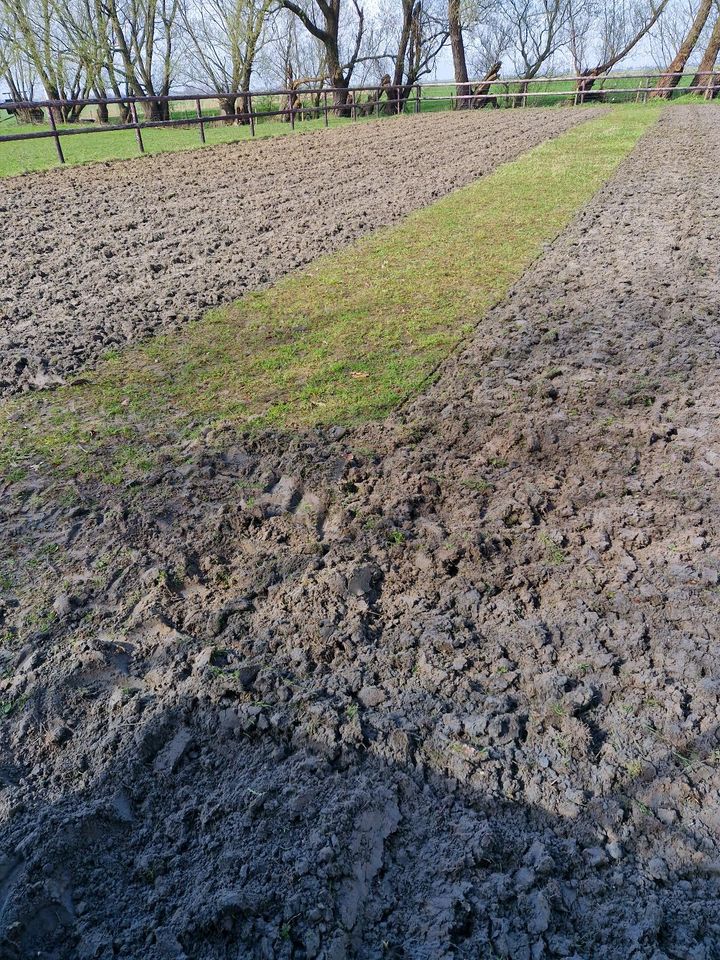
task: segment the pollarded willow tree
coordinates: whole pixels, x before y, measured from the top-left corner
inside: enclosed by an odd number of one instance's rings
[[[0,3],[0,78],[6,86],[11,100],[16,102],[33,100],[35,73],[22,53],[22,47],[18,44],[14,29],[7,17],[5,8]]]
[[[664,73],[658,80],[652,96],[666,99],[670,97],[673,89],[678,85],[682,74],[693,52],[704,29],[714,4],[714,0],[699,0],[690,26],[677,51]]]
[[[567,30],[570,20],[571,5],[570,0],[507,0],[501,6],[502,16],[507,20],[507,34],[513,38],[513,57],[518,75],[522,79],[531,79],[537,76],[557,54],[567,42]]]
[[[365,18],[364,11],[358,0],[291,0],[280,0],[281,6],[297,17],[310,34],[322,44],[330,85],[336,90],[333,97],[336,108],[343,108],[347,104],[349,88],[353,73],[360,57],[365,28]]]
[[[180,17],[188,39],[188,46],[186,71],[194,83],[210,86],[215,92],[226,95],[218,97],[220,108],[226,114],[238,113],[237,92],[250,90],[250,82],[269,13],[274,5],[274,0],[202,0],[181,0]],[[240,113],[247,114],[250,109],[245,96],[240,105]]]
[[[720,2],[716,0],[715,7],[715,21],[704,52],[691,85],[698,89],[699,94],[706,90],[706,95],[718,96],[718,85],[720,69]]]
[[[249,109],[246,96],[241,97],[242,102],[238,105],[237,93],[249,91],[254,66],[263,41],[267,42],[269,36],[265,28],[275,0],[181,0],[180,16],[188,41],[186,72],[192,83],[209,87],[220,95],[218,99],[222,113],[230,114],[240,113],[247,116]]]
[[[54,0],[58,23],[62,25],[65,50],[79,66],[83,82],[83,95],[88,97],[91,93],[98,98],[123,98],[123,80],[116,61],[111,23],[100,0]],[[100,104],[97,108],[97,118],[104,123],[109,119],[107,105]],[[128,119],[128,108],[126,103],[120,102],[120,115],[122,120]]]
[[[463,24],[463,8],[460,0],[448,0],[448,32],[451,48],[456,92],[458,99],[458,105],[461,109],[468,101],[462,98],[469,94],[469,81]]]
[[[378,72],[383,74],[382,85],[387,96],[387,112],[396,112],[404,106],[415,83],[432,71],[438,55],[448,40],[448,29],[445,14],[444,0],[400,0],[400,11],[396,3],[384,6],[376,42],[369,52],[369,57],[376,60]]]
[[[100,0],[101,8],[108,20],[115,56],[119,59],[123,81],[129,93],[135,96],[151,98],[142,105],[146,120],[169,120],[169,104],[159,98],[170,95],[172,82],[176,75],[177,61],[175,46],[178,28],[179,0]]]
[[[452,55],[457,99],[455,105],[458,110],[472,106],[470,77],[479,78],[494,72],[502,58],[512,45],[513,36],[509,21],[505,14],[505,5],[497,0],[448,0],[447,16],[449,37]]]
[[[598,80],[629,55],[650,31],[668,6],[669,0],[603,0],[597,4],[594,0],[570,0],[569,31],[569,46],[573,56],[576,74],[581,78],[577,85],[578,92],[584,95],[590,91]]]
[[[84,62],[78,57],[61,15],[61,9],[54,0],[0,0],[0,11],[8,37],[12,38],[10,49],[15,53],[15,73],[10,75],[18,78],[23,70],[18,65],[18,56],[24,61],[25,70],[29,69],[40,81],[48,98],[55,100],[71,100],[84,96],[87,92],[87,73]],[[76,119],[82,108],[59,106],[53,108],[52,112],[57,122]]]

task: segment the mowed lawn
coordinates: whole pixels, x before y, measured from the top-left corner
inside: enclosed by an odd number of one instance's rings
[[[440,364],[539,253],[610,176],[662,110],[662,106],[620,107],[577,127],[407,218],[401,225],[374,234],[260,292],[250,294],[171,335],[156,338],[118,354],[74,385],[6,401],[0,409],[0,471],[8,478],[20,478],[26,470],[48,465],[68,476],[119,482],[152,468],[159,458],[176,457],[185,441],[208,428],[301,430],[319,425],[352,424],[381,417],[426,385]]]

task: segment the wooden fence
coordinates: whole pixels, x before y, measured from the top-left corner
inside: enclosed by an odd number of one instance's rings
[[[63,137],[129,130],[134,131],[139,152],[144,153],[143,129],[198,126],[200,143],[205,143],[205,127],[213,123],[238,123],[248,125],[254,137],[258,120],[282,116],[294,128],[297,121],[310,117],[323,118],[327,127],[330,115],[352,118],[410,112],[418,113],[437,104],[449,103],[455,109],[467,107],[528,106],[539,98],[556,102],[569,102],[576,105],[591,101],[619,99],[645,102],[651,95],[699,93],[709,100],[720,94],[720,74],[715,71],[700,74],[694,71],[680,74],[610,74],[602,77],[568,76],[502,80],[476,80],[460,86],[453,82],[407,85],[399,87],[377,85],[348,88],[322,87],[222,93],[182,94],[149,97],[93,98],[69,100],[0,101],[0,109],[43,122],[47,114],[48,129],[0,135],[0,143],[50,138],[54,140],[59,163],[66,162],[61,141]],[[122,122],[83,122],[59,127],[56,117],[68,111],[86,107],[100,107],[106,115],[110,107],[119,107],[125,116]],[[194,103],[194,115],[173,119],[139,119],[138,106],[158,109],[162,104],[181,103]],[[203,113],[203,102],[241,102],[241,112],[212,114]],[[284,104],[277,109],[255,109],[255,103],[274,99]],[[692,85],[700,77],[701,83]]]

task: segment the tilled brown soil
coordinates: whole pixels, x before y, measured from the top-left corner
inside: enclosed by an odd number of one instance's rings
[[[3,725],[0,953],[7,958],[423,958],[711,960],[720,956],[720,751],[718,407],[720,183],[707,172],[720,147],[720,108],[671,107],[607,186],[495,310],[428,392],[386,422],[359,431],[247,439],[211,435],[187,448],[187,465],[160,470],[144,493],[70,492],[42,479],[6,490],[2,540],[22,575],[1,594],[5,629],[34,631],[22,650],[6,658]],[[54,606],[54,618],[29,615],[30,601]]]
[[[376,228],[388,224],[588,118],[587,112],[526,110],[398,118],[310,134],[47,173],[0,182],[0,396],[57,383],[116,348],[200,316],[210,306],[228,302]]]

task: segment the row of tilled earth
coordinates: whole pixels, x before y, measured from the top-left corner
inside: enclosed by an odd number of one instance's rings
[[[1,540],[29,570],[33,585],[3,595],[5,623],[35,633],[6,663],[0,801],[0,953],[10,958],[378,958],[575,958],[712,960],[720,955],[720,754],[718,404],[720,183],[706,173],[720,146],[720,109],[710,106],[670,108],[608,184],[494,310],[429,390],[379,426],[297,436],[219,437],[187,446],[188,464],[159,473],[145,493],[78,490],[72,507],[55,480],[19,481],[5,498]],[[29,606],[43,590],[53,599],[53,622],[29,624]]]
[[[109,352],[201,316],[207,309],[277,280],[282,275],[377,228],[391,223],[586,119],[589,112],[535,110],[499,115],[494,112],[398,118],[327,131],[54,172],[0,181],[0,396],[59,383]]]

